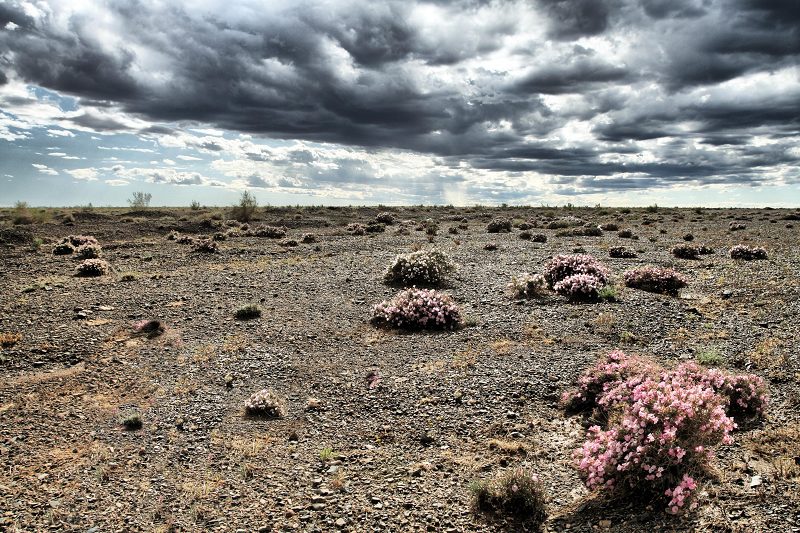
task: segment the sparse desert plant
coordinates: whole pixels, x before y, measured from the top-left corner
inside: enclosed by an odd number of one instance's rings
[[[95,245],[99,244],[97,240],[94,236],[84,235],[70,235],[58,241],[61,243],[68,243],[77,248],[78,247],[84,245],[91,244]]]
[[[328,462],[332,460],[334,456],[334,452],[332,448],[327,447],[320,449],[319,455],[320,461],[324,462]]]
[[[99,245],[95,244],[85,244],[80,246],[75,249],[75,254],[77,258],[84,259],[88,259],[99,258],[102,254],[102,249]]]
[[[31,213],[27,202],[21,201],[17,201],[14,206],[14,212],[12,222],[15,225],[24,225],[31,224],[35,221]]]
[[[558,255],[549,260],[545,265],[544,270],[544,277],[547,282],[549,287],[554,288],[557,283],[571,276],[578,274],[590,275],[596,278],[601,286],[608,282],[609,276],[608,270],[605,266],[592,256],[587,254],[577,254],[575,255]]]
[[[104,275],[110,273],[110,265],[104,260],[94,258],[96,259],[87,259],[80,263],[76,268],[76,275],[80,277],[95,277]]]
[[[484,245],[484,249],[488,251],[494,251],[498,249],[498,244],[494,241],[490,241]]]
[[[361,236],[366,234],[366,230],[365,226],[359,223],[349,223],[346,227],[346,231],[352,234],[352,235]]]
[[[285,240],[281,241],[280,245],[286,247],[297,247],[299,244],[297,240],[293,239],[283,239]]]
[[[537,274],[523,273],[517,276],[513,276],[511,282],[508,284],[507,289],[510,296],[515,299],[541,297],[547,286],[544,276]]]
[[[411,288],[400,292],[394,298],[381,302],[373,307],[373,322],[377,325],[387,325],[393,327],[407,329],[455,329],[463,326],[463,319],[459,307],[450,296],[431,289],[423,289]]]
[[[166,330],[166,326],[160,320],[152,319],[144,319],[133,323],[133,336],[145,336],[149,338],[154,338],[163,334]]]
[[[258,305],[254,304],[250,304],[242,306],[235,311],[234,315],[237,320],[248,320],[255,319],[261,317],[262,313],[261,309]]]
[[[563,229],[572,227],[581,226],[585,224],[585,220],[572,216],[565,216],[554,220],[547,224],[547,229]]]
[[[166,239],[172,241],[173,241],[177,240],[180,235],[177,231],[173,230],[167,234]]]
[[[736,222],[734,221],[729,224],[729,231],[740,231],[746,229],[746,225],[744,223]]]
[[[763,260],[768,258],[767,251],[762,247],[751,247],[741,244],[739,244],[732,247],[729,251],[729,256],[735,260],[743,260],[747,261],[752,260]]]
[[[255,393],[245,401],[244,405],[246,414],[250,416],[255,416],[271,418],[283,418],[286,414],[286,402],[270,389],[265,388]]]
[[[18,333],[0,333],[0,347],[5,348],[10,348],[17,344],[22,338],[22,335]]]
[[[227,232],[216,232],[212,235],[212,239],[219,242],[228,240],[229,233]]]
[[[543,243],[547,242],[547,237],[546,235],[541,233],[536,233],[538,234],[534,234],[530,237],[531,242],[539,243]]]
[[[492,233],[511,232],[512,228],[512,221],[509,219],[495,218],[488,223],[487,228],[487,233]]]
[[[506,472],[493,480],[473,482],[470,486],[473,500],[473,510],[477,513],[483,513],[495,518],[506,519],[537,530],[547,517],[546,495],[544,486],[537,475],[528,472],[521,468],[517,468]]]
[[[386,225],[390,225],[394,224],[395,220],[395,216],[390,212],[382,212],[375,216],[375,221]]]
[[[201,208],[201,204],[197,201],[195,201],[193,200],[190,205],[190,209],[193,211],[199,211]]]
[[[136,209],[143,209],[149,207],[152,197],[152,193],[146,193],[141,191],[137,191],[132,193],[131,197],[128,201],[131,208]]]
[[[175,240],[178,244],[186,245],[190,245],[194,244],[195,240],[195,238],[191,236],[187,235],[178,235]]]
[[[613,285],[607,284],[600,288],[598,292],[598,299],[610,302],[614,302],[618,300],[619,296],[617,288]]]
[[[721,365],[724,361],[721,351],[715,347],[706,347],[698,350],[695,354],[695,358],[698,363],[703,366],[716,366]]]
[[[231,212],[232,218],[240,222],[249,222],[254,216],[258,206],[258,203],[256,197],[248,191],[243,191],[240,197],[238,204],[232,207]]]
[[[318,241],[315,235],[308,233],[302,235],[300,242],[306,244],[314,243]]]
[[[418,285],[434,286],[443,283],[449,274],[453,273],[457,267],[447,254],[437,249],[422,250],[405,254],[399,254],[388,268],[384,278],[387,283],[401,284],[405,286]]]
[[[553,290],[558,294],[566,297],[572,301],[587,301],[599,299],[600,291],[604,285],[602,281],[596,276],[589,274],[574,274],[563,279],[553,285]]]
[[[219,249],[219,246],[217,242],[211,239],[204,238],[196,240],[192,246],[192,251],[199,253],[218,253]]]
[[[609,248],[608,253],[610,258],[636,258],[637,256],[636,252],[627,248],[623,246],[618,246]]]
[[[697,246],[698,254],[703,255],[710,255],[715,253],[714,249],[704,244],[702,244]]]
[[[697,247],[687,244],[683,244],[674,245],[670,251],[673,256],[680,259],[697,259],[699,256],[699,250]]]
[[[523,240],[529,240],[532,238],[532,234],[530,231],[524,230],[519,233],[519,238]]]
[[[623,277],[626,286],[632,288],[650,292],[663,294],[676,295],[680,289],[686,287],[688,281],[686,277],[673,269],[649,266],[638,268],[624,272]]]
[[[141,417],[139,413],[134,412],[130,412],[125,414],[120,417],[120,424],[128,431],[134,431],[142,428],[143,422]]]
[[[613,223],[605,223],[600,225],[600,228],[604,231],[617,231],[619,230],[619,226],[617,224]]]
[[[368,223],[365,228],[366,233],[381,233],[385,232],[386,228],[386,224],[378,222],[372,222]]]
[[[260,225],[248,230],[248,234],[256,237],[277,239],[278,238],[283,238],[286,236],[288,228],[281,226],[280,227],[267,225]]]
[[[624,229],[622,230],[621,230],[617,233],[618,237],[623,238],[633,238],[634,236],[633,231],[629,229]]]
[[[55,255],[69,255],[75,253],[75,247],[71,243],[67,242],[58,242],[53,248],[52,253]]]

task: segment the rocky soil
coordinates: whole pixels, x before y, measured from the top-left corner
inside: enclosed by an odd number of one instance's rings
[[[389,208],[403,224],[388,225],[385,232],[351,235],[345,228],[351,222],[369,223],[383,208],[261,208],[254,223],[288,226],[287,238],[232,237],[219,242],[220,253],[204,254],[165,238],[171,229],[190,235],[224,230],[221,211],[92,209],[49,212],[45,220],[26,226],[11,226],[11,212],[0,215],[0,332],[8,337],[0,357],[0,531],[512,531],[517,527],[473,514],[469,483],[520,465],[540,474],[549,495],[547,531],[667,531],[800,532],[800,333],[800,214],[785,210],[484,208]],[[559,409],[558,398],[597,357],[615,348],[651,355],[666,365],[716,353],[723,368],[759,374],[769,381],[771,404],[763,424],[736,432],[734,445],[720,447],[713,475],[703,482],[700,508],[680,516],[667,515],[658,504],[611,499],[585,491],[570,456],[583,440],[586,422]],[[461,265],[445,290],[462,305],[471,325],[456,332],[395,332],[370,326],[371,306],[397,291],[383,283],[383,273],[394,256],[413,247],[439,247]],[[610,267],[619,283],[623,270],[645,264],[672,266],[691,279],[678,298],[617,287],[617,302],[573,304],[554,294],[541,299],[516,301],[509,298],[505,287],[514,273],[539,272],[549,256],[580,250],[593,254]],[[97,278],[73,277],[77,258],[51,254],[53,243],[70,234],[95,235],[113,272]],[[245,417],[243,403],[252,393],[267,386],[286,398],[288,411],[283,419]],[[487,223],[498,216],[526,222],[549,239],[544,243],[519,238],[522,232],[487,234]],[[694,261],[674,258],[668,251],[688,234],[717,252]],[[730,260],[726,250],[739,243],[766,247],[769,259],[747,262]],[[598,236],[573,236],[571,228],[547,229],[567,216],[565,223],[617,224]],[[167,329],[155,338],[134,334],[135,322],[159,319]],[[264,315],[254,320],[235,320],[234,310],[249,302],[260,305]],[[619,245],[637,251],[637,258],[609,259],[608,249]],[[418,221],[438,220],[439,231],[430,244]],[[120,421],[139,415],[142,429],[127,431]],[[290,246],[305,233],[313,234],[317,241]],[[630,230],[636,239],[619,237],[619,230]],[[746,227],[732,232],[731,221]]]

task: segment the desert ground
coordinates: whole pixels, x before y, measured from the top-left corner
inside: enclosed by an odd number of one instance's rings
[[[286,237],[266,238],[240,233],[227,208],[133,209],[87,208],[35,210],[27,224],[14,224],[14,210],[0,212],[0,329],[4,342],[0,357],[0,531],[518,531],[526,527],[472,511],[470,483],[521,466],[538,474],[548,495],[545,531],[657,531],[800,532],[800,302],[800,211],[779,209],[565,208],[543,207],[418,207],[259,207],[249,225],[286,226]],[[559,398],[598,357],[615,349],[650,356],[665,366],[700,358],[723,369],[760,375],[768,384],[770,402],[763,420],[733,432],[734,443],[718,447],[712,470],[701,480],[697,509],[672,516],[655,503],[588,492],[575,468],[572,453],[585,440],[587,421],[560,408]],[[372,307],[399,290],[384,283],[384,273],[396,254],[434,247],[449,254],[459,267],[442,290],[454,297],[468,319],[467,327],[452,331],[397,331],[371,325]],[[617,295],[612,301],[573,303],[554,293],[535,299],[511,299],[505,290],[513,274],[539,272],[548,257],[579,251],[592,254],[612,271]],[[690,279],[677,297],[624,288],[619,280],[624,270],[641,265],[670,266]],[[75,277],[76,257],[51,253],[56,242],[69,235],[94,235],[112,271],[97,277]],[[268,387],[286,401],[286,414],[278,419],[245,416],[244,401]],[[172,230],[185,237],[230,231],[214,253],[202,253],[167,237]],[[676,259],[669,251],[688,235],[716,252],[693,260]],[[739,243],[766,248],[768,260],[734,261],[727,250]],[[397,221],[359,236],[346,228],[349,223],[370,224],[380,212],[391,212]],[[487,233],[487,224],[495,218],[510,218],[516,226],[508,233]],[[574,234],[577,224],[618,226],[593,237]],[[261,307],[260,318],[237,321],[234,311],[249,303]],[[548,237],[545,243],[521,238],[520,222]],[[610,259],[608,249],[619,245],[636,251],[636,258]],[[134,327],[156,319],[164,330],[148,336]],[[438,224],[437,235],[427,235],[422,223],[430,218]]]

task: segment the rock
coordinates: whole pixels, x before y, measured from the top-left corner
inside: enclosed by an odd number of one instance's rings
[[[335,525],[340,528],[342,528],[346,526],[347,522],[347,520],[343,518],[340,518],[335,521]]]
[[[763,481],[761,476],[759,475],[754,475],[751,477],[750,484],[750,488],[755,488],[761,485],[762,485]]]
[[[610,528],[612,524],[611,520],[605,519],[604,520],[600,520],[598,523],[599,527],[603,528],[604,529],[608,529]]]

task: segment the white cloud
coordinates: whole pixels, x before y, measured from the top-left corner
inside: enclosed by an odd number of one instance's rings
[[[97,180],[97,170],[93,168],[83,168],[79,169],[69,169],[65,171],[76,179],[88,181],[93,181]]]

